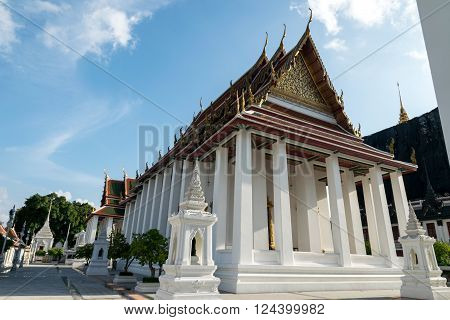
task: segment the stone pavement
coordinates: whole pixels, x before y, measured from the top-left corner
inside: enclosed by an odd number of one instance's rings
[[[0,300],[9,299],[34,299],[38,300],[49,299],[115,299],[123,299],[123,297],[112,289],[105,287],[104,280],[99,278],[86,276],[69,266],[61,265],[30,265],[13,272],[0,274]]]

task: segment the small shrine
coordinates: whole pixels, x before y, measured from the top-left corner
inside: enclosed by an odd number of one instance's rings
[[[178,214],[171,216],[168,220],[172,227],[171,232],[169,251],[169,258],[163,267],[166,274],[159,278],[160,288],[156,294],[156,299],[219,299],[218,287],[220,280],[213,275],[217,267],[214,263],[212,256],[212,227],[217,221],[216,215],[205,211],[208,205],[205,201],[205,197],[201,186],[199,165],[196,161],[189,188],[185,196],[185,201],[181,202]]]
[[[441,277],[442,271],[438,266],[433,246],[436,240],[433,238],[425,235],[425,231],[418,220],[411,204],[409,205],[409,218],[406,230],[406,235],[398,239],[402,245],[404,258],[404,266],[403,270],[405,275],[402,277],[401,296],[405,298],[435,300],[450,299],[450,288],[446,287],[446,279]]]
[[[37,251],[42,251],[49,252],[47,251],[53,247],[53,245],[54,239],[52,231],[50,227],[50,221],[51,207],[51,203],[50,206],[46,221],[45,222],[41,229],[38,231],[34,237],[32,247],[32,252],[33,258]]]
[[[108,268],[108,254],[109,242],[107,239],[107,232],[105,224],[101,229],[101,231],[98,237],[94,242],[94,246],[91,260],[88,267],[86,271],[86,275],[90,276],[95,275],[95,276],[102,275],[106,276],[109,275]]]

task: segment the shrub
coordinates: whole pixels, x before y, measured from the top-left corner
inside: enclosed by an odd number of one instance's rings
[[[371,255],[372,253],[371,254],[371,249],[370,242],[369,241],[365,241],[365,247],[366,253],[367,255]]]
[[[86,244],[83,246],[79,247],[76,249],[75,258],[80,259],[85,259],[87,265],[89,265],[91,257],[92,257],[93,249],[93,244]]]
[[[152,229],[147,232],[141,235],[137,235],[134,239],[131,245],[131,249],[132,253],[136,258],[142,266],[147,265],[149,266],[151,273],[151,277],[155,279],[155,269],[153,265],[156,264],[160,266],[160,275],[161,273],[161,269],[168,256],[168,239],[161,235],[157,229]]]
[[[64,250],[61,248],[51,248],[50,250],[49,248],[48,254],[55,258],[59,261],[62,257],[64,254]]]
[[[37,250],[39,251],[36,251],[35,255],[38,256],[42,257],[46,255],[46,251],[42,250]]]
[[[436,241],[434,245],[434,248],[436,256],[437,261],[439,266],[450,266],[450,244],[445,242],[440,241]]]
[[[129,274],[128,269],[131,264],[135,259],[135,256],[132,255],[131,248],[130,244],[128,244],[124,235],[118,231],[111,232],[110,240],[110,244],[108,252],[108,258],[114,260],[121,259],[125,260],[124,272]]]

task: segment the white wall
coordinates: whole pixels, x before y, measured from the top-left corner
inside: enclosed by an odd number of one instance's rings
[[[428,55],[434,86],[439,110],[445,139],[447,148],[448,159],[450,159],[450,92],[449,88],[450,80],[450,5],[447,0],[417,0],[420,17],[422,24],[422,28]]]

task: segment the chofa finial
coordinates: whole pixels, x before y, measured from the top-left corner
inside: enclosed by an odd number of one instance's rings
[[[201,97],[199,102],[201,111],[203,111],[202,97]]]
[[[266,54],[266,50],[268,43],[268,36],[269,38],[267,31],[266,33],[266,37],[264,46],[263,51],[264,56]]]
[[[283,42],[286,36],[287,28],[286,24],[283,24],[284,28],[283,36],[282,37],[281,42]]]
[[[312,22],[313,16],[313,12],[311,8],[308,8],[310,12],[309,20],[308,21],[307,28],[308,30],[311,22]]]

